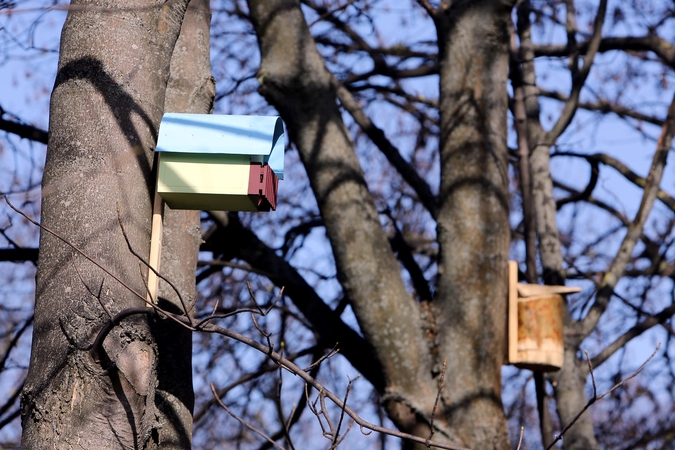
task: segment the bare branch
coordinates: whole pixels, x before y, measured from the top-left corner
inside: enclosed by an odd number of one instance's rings
[[[5,353],[0,361],[0,371],[3,370],[11,352],[17,345],[19,340],[23,334],[33,323],[34,319],[34,315],[31,315],[14,333],[13,337],[7,345]],[[1,410],[0,414],[2,414]]]
[[[536,218],[533,210],[534,204],[533,199],[530,160],[530,144],[529,146],[527,115],[525,106],[522,70],[519,63],[520,58],[516,42],[516,37],[512,22],[508,21],[508,25],[510,37],[509,53],[510,57],[510,76],[513,89],[513,115],[517,136],[519,163],[518,170],[522,199],[524,235],[525,245],[527,282],[532,283],[537,283],[536,253]]]
[[[601,41],[602,30],[604,22],[607,5],[607,0],[601,0],[598,9],[594,23],[594,31],[589,43],[583,65],[573,77],[573,84],[571,93],[556,123],[553,127],[545,136],[544,142],[548,145],[552,145],[565,130],[571,122],[579,105],[578,103],[581,90],[590,72],[593,62]]]
[[[237,243],[236,248],[223,248],[214,251],[234,251],[237,256],[256,268],[262,268],[271,275],[270,280],[278,286],[285,286],[285,293],[311,324],[320,337],[320,341],[328,347],[332,347],[338,342],[343,356],[380,391],[383,389],[384,381],[376,360],[372,355],[373,350],[368,343],[340,319],[339,315],[331,309],[297,271],[286,261],[257,237],[252,231],[245,227],[234,217],[226,227],[217,232],[227,236],[222,242],[223,246]],[[218,241],[220,235],[214,235],[209,240]]]
[[[430,421],[430,433],[427,440],[431,440],[435,432],[434,425],[434,420],[437,407],[440,397],[444,387],[444,382],[447,366],[447,357],[444,357],[442,370],[440,376],[438,389],[437,394],[432,411]]]
[[[634,172],[627,166],[617,159],[605,153],[588,154],[580,154],[572,152],[557,152],[551,155],[554,156],[569,156],[583,158],[590,162],[601,163],[611,167],[616,170],[628,180],[637,186],[643,189],[645,188],[647,180]],[[656,198],[672,211],[675,212],[675,199],[669,194],[659,188],[656,195]]]
[[[174,291],[176,293],[183,308],[183,312],[190,322],[192,321],[189,312],[194,306],[194,304],[188,309],[178,289],[172,282],[162,275],[154,268],[137,252],[133,249],[121,219],[119,203],[116,204],[118,222],[129,251],[144,265],[150,270],[159,278],[167,283]]]
[[[604,38],[599,42],[598,52],[606,52],[616,50],[631,52],[652,52],[658,56],[663,62],[672,68],[675,68],[675,46],[666,40],[655,34],[650,34],[640,37],[631,36],[619,37],[610,37]],[[571,49],[566,45],[551,45],[535,46],[534,49],[536,57],[546,56],[551,57],[562,57],[569,56],[572,51],[577,51],[582,54],[586,54],[589,51],[591,40],[579,43],[576,49]]]
[[[350,390],[351,390],[352,384],[355,380],[359,378],[359,376],[354,380],[350,379],[348,384],[343,402],[343,408],[341,409],[341,413],[337,428],[332,442],[331,449],[337,448],[338,444],[343,440],[347,433],[340,439],[340,430],[344,419],[345,411],[344,406],[346,406]]]
[[[631,118],[660,126],[663,124],[663,120],[656,117],[641,113],[635,110],[622,105],[616,104],[604,99],[598,99],[594,102],[579,102],[578,107],[589,111],[597,111],[605,113],[613,113],[622,118]],[[569,102],[569,97],[559,92],[546,90],[539,88],[538,91],[541,96],[565,102]]]
[[[349,113],[362,130],[372,141],[398,171],[404,180],[408,183],[418,196],[421,202],[433,217],[437,217],[438,207],[436,198],[427,182],[423,179],[410,163],[405,160],[401,155],[398,149],[387,139],[383,131],[373,124],[371,120],[368,116],[358,104],[356,100],[346,87],[339,82],[335,76],[331,74],[331,81],[336,92],[336,94],[342,105]]]
[[[280,450],[286,450],[280,446],[269,437],[261,431],[232,412],[222,401],[218,396],[213,383],[210,383],[211,390],[219,405],[231,416],[243,425],[262,437],[273,445]]]
[[[14,134],[20,137],[44,144],[46,145],[48,141],[48,132],[37,127],[25,124],[17,120],[11,120],[3,119],[2,116],[6,113],[0,106],[0,130]],[[0,10],[0,14],[4,13]]]
[[[594,304],[585,318],[576,327],[581,339],[589,334],[596,325],[606,308],[615,286],[623,273],[637,241],[642,233],[643,228],[658,193],[661,180],[675,130],[675,96],[673,96],[662,130],[644,188],[644,193],[637,213],[630,225],[614,260],[603,278]]]
[[[337,6],[334,8],[325,12],[312,22],[308,24],[309,29],[310,28],[315,24],[342,10],[347,8],[349,6],[357,1],[358,0],[349,0],[349,1],[342,5]]]
[[[39,250],[38,248],[4,248],[0,250],[0,261],[5,261],[20,262],[29,261],[34,263],[37,262]]]
[[[220,334],[243,343],[254,349],[263,353],[273,360],[281,364],[283,368],[303,379],[307,384],[315,389],[329,399],[336,405],[341,408],[363,429],[385,434],[429,446],[452,450],[468,450],[468,449],[449,444],[431,441],[423,438],[376,425],[364,420],[353,410],[349,407],[338,397],[330,391],[292,362],[273,351],[271,353],[268,347],[243,335],[227,329],[211,324],[207,324],[200,330],[195,330],[211,333]]]
[[[31,223],[50,234],[65,244],[73,250],[82,256],[116,281],[129,292],[140,299],[154,311],[161,315],[169,318],[182,325],[185,325],[182,321],[178,319],[172,314],[164,314],[164,312],[155,305],[147,301],[146,297],[137,292],[126,283],[108,269],[81,250],[58,233],[43,225],[37,222],[21,211],[12,204],[5,195],[4,198],[10,208],[19,214]],[[142,308],[134,308],[137,309],[144,309]]]
[[[552,449],[554,445],[562,439],[564,435],[578,420],[590,407],[593,404],[598,400],[603,398],[629,381],[637,376],[652,359],[654,358],[661,346],[661,341],[651,355],[633,374],[617,383],[611,388],[598,396],[597,393],[591,360],[586,353],[590,373],[593,381],[594,395],[572,421],[564,427],[560,434],[556,436],[552,443],[546,447],[546,450]]]
[[[417,3],[427,12],[429,16],[433,18],[434,17],[436,13],[436,9],[432,7],[428,0],[417,0]]]
[[[665,308],[658,313],[650,316],[642,321],[636,324],[616,339],[592,359],[593,365],[597,367],[607,360],[611,356],[634,338],[640,335],[651,328],[656,325],[663,324],[675,314],[675,304],[672,304]]]
[[[520,429],[519,440],[516,449],[516,450],[520,450],[522,443],[524,432],[524,428],[522,425]]]

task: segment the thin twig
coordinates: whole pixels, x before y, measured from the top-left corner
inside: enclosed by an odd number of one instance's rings
[[[595,378],[593,370],[592,362],[589,355],[588,351],[584,350],[584,352],[587,362],[592,382],[593,392],[593,398],[597,398],[597,387]]]
[[[31,223],[50,234],[67,245],[73,250],[81,255],[116,281],[131,293],[140,299],[156,314],[162,317],[166,317],[185,327],[195,331],[195,328],[184,323],[178,316],[168,313],[147,300],[146,297],[136,291],[109,270],[89,256],[83,251],[56,232],[34,220],[14,206],[5,195],[4,198],[10,208],[19,214]],[[95,352],[105,336],[116,323],[114,320],[105,324],[100,331],[90,351]],[[140,313],[133,311],[142,310],[141,313],[147,313],[146,308],[129,308],[124,310],[117,314],[116,318],[120,320],[124,317],[126,312],[130,312],[130,315]]]
[[[362,433],[366,434],[366,430],[382,433],[395,437],[426,445],[449,450],[469,450],[464,447],[460,447],[455,445],[445,443],[430,441],[420,437],[379,426],[369,422],[360,417],[355,411],[343,403],[341,399],[304,371],[294,363],[280,356],[277,352],[269,351],[268,347],[248,337],[230,330],[211,324],[206,324],[200,331],[217,334],[229,337],[265,354],[273,360],[281,364],[284,369],[294,374],[321,393],[337,406],[344,409],[346,414],[350,416],[360,427]]]
[[[524,428],[525,427],[521,426],[519,438],[518,444],[516,448],[516,450],[520,450],[522,444],[524,433]]]
[[[222,401],[218,396],[213,383],[210,383],[211,390],[216,400],[221,407],[229,414],[235,419],[243,425],[262,437],[273,445],[280,450],[286,450],[279,445],[269,437],[261,431],[255,427],[233,413]]]
[[[435,15],[436,11],[428,1],[429,0],[417,0],[417,2],[429,15],[432,19]]]
[[[192,320],[189,313],[192,307],[188,309],[178,289],[172,282],[162,275],[154,268],[138,253],[133,249],[125,229],[122,223],[119,203],[116,203],[116,209],[118,222],[129,251],[144,265],[150,270],[159,278],[167,283],[174,291],[178,297],[183,309],[185,315],[192,324]]]
[[[447,357],[444,357],[443,367],[440,375],[439,386],[433,408],[430,420],[430,433],[427,439],[429,441],[431,440],[435,432],[434,427],[434,419],[437,408],[438,403],[441,396],[444,385],[444,380],[446,372],[447,366]]]
[[[13,205],[5,195],[4,198],[10,208],[19,214],[34,225],[45,231],[64,243],[72,249],[84,257],[90,262],[107,274],[134,295],[150,306],[153,306],[146,299],[145,297],[136,291],[114,274],[83,251],[56,232],[32,219]]]
[[[336,344],[331,351],[314,362],[302,370],[306,371],[304,372],[308,372],[312,369],[320,364],[325,360],[329,359],[336,355],[339,351],[337,342]]]
[[[80,272],[75,259],[75,253],[76,252],[72,251],[72,262],[79,279],[91,296],[97,299],[98,302],[102,308],[111,320],[113,320],[113,315],[104,304],[101,299],[101,295],[105,279],[102,278],[98,294],[94,294],[88,285],[84,280]]]
[[[595,402],[603,398],[638,375],[644,368],[656,355],[661,346],[662,342],[659,342],[657,346],[649,358],[630,376],[620,381],[608,390],[600,395],[597,395],[595,380],[590,359],[587,353],[587,360],[591,373],[594,391],[594,395],[568,425],[562,430],[560,434],[556,436],[551,444],[546,447],[546,450],[553,448],[555,444],[561,440],[564,435]]]
[[[340,431],[343,421],[345,413],[344,406],[346,406],[348,398],[352,385],[353,381],[359,378],[359,374],[354,380],[350,379],[348,384],[343,402],[343,408],[341,409],[341,413],[337,428],[332,442],[331,449],[335,449],[342,440],[339,436]],[[345,435],[346,437],[346,432]]]
[[[307,25],[309,29],[310,28],[317,23],[323,20],[333,14],[342,10],[346,8],[357,1],[358,0],[349,0],[348,2],[343,5],[335,7],[334,9],[330,10],[325,13],[321,15],[311,23]]]

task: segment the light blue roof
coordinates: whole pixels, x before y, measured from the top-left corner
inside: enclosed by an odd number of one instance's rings
[[[251,161],[267,163],[279,178],[283,180],[284,166],[284,148],[285,142],[283,124],[280,118],[276,116],[257,116],[168,113],[161,120],[156,152],[167,152],[221,154],[251,155]]]

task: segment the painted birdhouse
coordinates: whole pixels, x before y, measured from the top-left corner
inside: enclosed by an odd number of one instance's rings
[[[276,208],[279,179],[283,179],[284,159],[284,129],[280,117],[168,113],[161,120],[156,151],[159,152],[158,192],[166,204],[173,209],[244,211],[268,211]]]
[[[532,284],[518,283],[518,266],[516,261],[509,261],[508,344],[508,363],[518,367],[536,371],[553,371],[558,370],[562,367],[564,358],[563,295],[582,291],[579,287],[556,286],[548,286]]]

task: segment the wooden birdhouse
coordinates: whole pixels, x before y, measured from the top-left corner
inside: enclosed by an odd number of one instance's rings
[[[518,283],[518,266],[516,261],[509,261],[508,341],[508,363],[518,367],[536,371],[553,371],[558,370],[562,367],[564,358],[563,295],[582,291],[579,287],[552,286]]]
[[[164,115],[160,125],[156,150],[159,154],[159,164],[157,190],[164,202],[173,209],[244,211],[267,211],[276,209],[278,180],[283,179],[284,157],[284,129],[280,117],[169,113]]]

